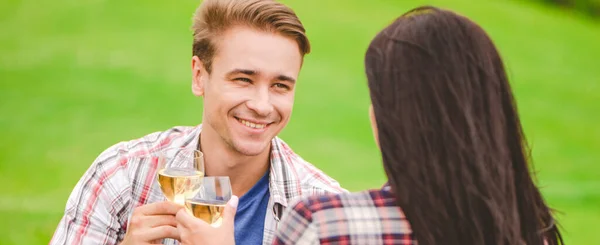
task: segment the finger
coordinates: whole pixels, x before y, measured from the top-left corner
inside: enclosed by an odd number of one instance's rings
[[[202,227],[209,227],[208,223],[204,222],[203,220],[196,218],[188,213],[185,209],[180,209],[182,210],[178,211],[175,217],[177,223],[185,228]]]
[[[159,202],[146,205],[138,207],[137,211],[144,215],[175,215],[179,210],[183,208],[183,206],[174,203],[169,201],[162,201],[164,202]]]
[[[148,216],[144,216],[144,217],[143,221],[145,226],[150,227],[154,227],[163,226],[165,226],[163,225],[176,227],[177,226],[177,222],[174,215],[152,215]]]
[[[154,241],[160,239],[170,238],[178,240],[180,240],[180,234],[177,228],[172,226],[157,226],[159,227],[154,227],[144,231],[140,235],[141,240],[149,242]]]
[[[239,200],[238,196],[233,195],[231,198],[225,206],[225,209],[223,215],[223,226],[228,227],[230,227],[233,231],[235,217]]]
[[[162,243],[163,241],[163,239],[159,239],[149,242],[149,244],[156,245],[154,244],[159,245],[166,245]]]

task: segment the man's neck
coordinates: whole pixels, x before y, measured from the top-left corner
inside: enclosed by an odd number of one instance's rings
[[[203,128],[199,140],[200,148],[204,156],[205,170],[206,176],[229,176],[230,178],[233,194],[237,196],[242,196],[254,186],[264,175],[269,168],[270,162],[270,148],[263,153],[256,156],[249,156],[243,155],[233,149],[221,139],[219,135],[211,128]]]

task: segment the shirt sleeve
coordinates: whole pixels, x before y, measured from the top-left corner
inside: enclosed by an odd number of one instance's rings
[[[64,244],[115,244],[123,239],[129,213],[126,208],[128,204],[123,197],[127,192],[128,181],[127,172],[127,158],[119,159],[117,144],[104,152],[97,158],[76,185],[69,197],[66,205],[65,212],[57,227],[52,239],[49,244],[53,245]]]
[[[295,205],[289,206],[293,208],[286,209],[279,224],[273,241],[273,245],[296,244],[306,244],[311,245],[316,244],[320,244],[318,234],[315,225],[312,221],[312,212],[304,201],[299,201]]]

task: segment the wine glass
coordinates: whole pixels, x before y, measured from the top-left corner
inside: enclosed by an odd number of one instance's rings
[[[231,199],[232,191],[230,181],[228,176],[222,176],[208,177],[209,176],[203,178],[203,183],[200,191],[190,198],[186,198],[185,203],[186,210],[195,217],[201,219],[214,227],[217,227],[221,225],[223,212],[227,203]]]
[[[204,164],[202,151],[180,148],[169,148],[159,152],[157,179],[161,189],[166,198],[170,201],[183,205],[186,198],[193,196],[199,191],[202,184],[202,180],[204,176]]]

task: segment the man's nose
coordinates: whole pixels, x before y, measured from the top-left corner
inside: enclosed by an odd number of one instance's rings
[[[248,108],[254,111],[259,115],[257,116],[266,117],[272,113],[274,109],[274,107],[271,102],[270,97],[269,89],[267,88],[261,88],[257,90],[255,94],[247,103]]]

